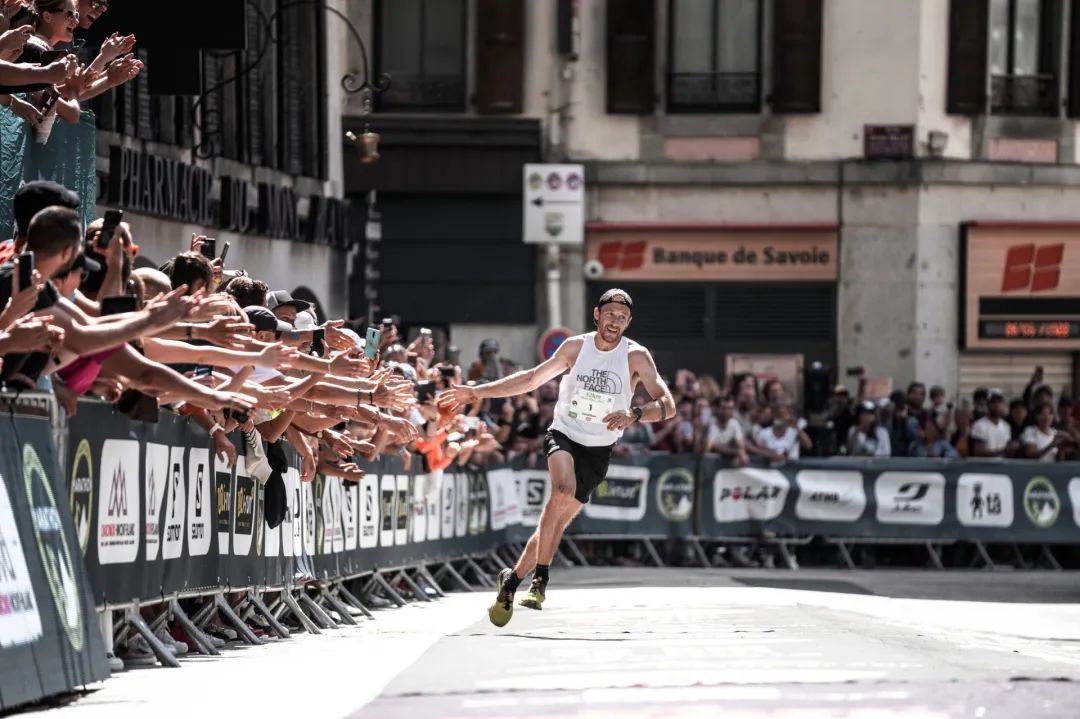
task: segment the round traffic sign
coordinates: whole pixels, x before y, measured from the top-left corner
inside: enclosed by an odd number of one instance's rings
[[[538,353],[542,361],[549,359],[554,355],[563,342],[575,335],[572,331],[564,327],[548,329],[541,337],[538,343]]]

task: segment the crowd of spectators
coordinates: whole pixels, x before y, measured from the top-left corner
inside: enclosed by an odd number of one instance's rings
[[[958,404],[948,400],[945,388],[912,382],[907,389],[876,400],[855,396],[843,385],[836,386],[824,412],[804,418],[781,381],[773,379],[762,381],[751,373],[734,374],[723,385],[710,376],[697,377],[687,370],[678,370],[673,387],[679,413],[664,423],[631,426],[615,451],[622,456],[649,452],[684,453],[715,453],[727,456],[735,466],[775,465],[804,456],[828,457],[1005,458],[1048,462],[1080,459],[1080,410],[1067,393],[1056,394],[1043,380],[1042,369],[1037,367],[1021,396],[1010,399],[999,389],[979,388]]]

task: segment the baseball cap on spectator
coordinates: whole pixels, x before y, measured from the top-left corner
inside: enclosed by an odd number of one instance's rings
[[[310,313],[305,311],[299,311],[293,324],[293,329],[298,332],[313,331],[319,328],[317,323]]]
[[[250,306],[243,309],[249,323],[259,332],[267,331],[274,332],[292,332],[294,328],[287,323],[280,320],[267,308],[255,306]]]
[[[355,346],[358,350],[362,351],[365,349],[366,343],[365,339],[360,337],[359,334],[354,331],[347,328],[340,328],[339,332],[349,338],[349,339]]]
[[[834,388],[833,393],[835,395],[849,395],[849,390],[845,385],[841,384],[837,384]]]
[[[869,400],[863,400],[859,405],[859,414],[867,413],[872,414],[876,413],[877,408],[874,402]]]
[[[500,346],[498,341],[493,339],[484,339],[480,346],[480,353],[482,354],[490,352],[497,353],[500,351]]]
[[[266,300],[266,308],[272,310],[277,307],[290,305],[296,308],[297,312],[303,312],[311,308],[311,303],[303,300],[298,300],[293,298],[290,292],[282,290],[268,293]]]
[[[987,397],[988,401],[1004,400],[1005,398],[1004,392],[1002,390],[994,388],[987,391]]]
[[[30,223],[34,216],[42,210],[52,206],[60,206],[72,209],[78,209],[80,205],[80,198],[75,192],[57,183],[49,181],[35,181],[24,184],[16,191],[13,204],[17,236],[25,236],[28,231]]]

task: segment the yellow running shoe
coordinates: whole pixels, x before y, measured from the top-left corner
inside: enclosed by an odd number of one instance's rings
[[[504,568],[497,577],[497,596],[495,602],[490,606],[488,611],[490,620],[496,627],[503,627],[511,620],[513,612],[513,601],[514,593],[505,590],[505,586],[513,571],[509,568]]]
[[[546,582],[542,581],[540,578],[534,577],[529,590],[519,602],[520,606],[531,609],[538,610],[542,610],[542,604],[545,599]]]

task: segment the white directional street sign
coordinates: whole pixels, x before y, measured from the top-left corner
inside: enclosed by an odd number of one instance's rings
[[[584,166],[574,164],[525,164],[524,169],[524,203],[523,234],[525,243],[542,244],[584,244],[584,203],[585,199]]]

